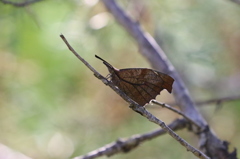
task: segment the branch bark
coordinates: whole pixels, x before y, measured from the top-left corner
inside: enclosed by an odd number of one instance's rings
[[[216,98],[208,100],[202,101],[196,101],[196,104],[199,106],[201,106],[209,104],[213,104],[220,105],[224,103],[225,102],[229,102],[233,101],[240,100],[240,96],[230,96],[228,97]]]
[[[174,96],[181,109],[183,113],[187,116],[193,121],[203,128],[207,127],[207,123],[200,113],[198,112],[194,103],[191,98],[189,93],[182,80],[171,63],[167,58],[163,51],[151,35],[143,31],[137,22],[133,22],[127,14],[118,6],[114,0],[102,0],[105,6],[108,10],[114,16],[116,20],[133,38],[137,43],[143,56],[148,60],[152,67],[160,71],[171,75],[175,80],[174,84],[173,89]],[[200,141],[200,146],[205,152],[209,156],[214,159],[225,159],[230,157],[231,155],[233,159],[237,157],[233,157],[236,152],[231,152],[233,153],[228,152],[228,146],[216,136],[212,130],[206,128],[206,131],[198,134]]]
[[[134,149],[144,142],[160,136],[166,133],[163,129],[159,129],[151,132],[140,135],[134,135],[131,137],[127,139],[118,139],[116,142],[112,143],[111,143],[93,151],[83,156],[76,157],[73,159],[91,159],[103,156],[107,156],[108,157],[114,155],[118,153],[125,153],[130,151]],[[173,130],[176,131],[180,129],[182,129],[186,127],[187,121],[184,119],[177,119],[167,126],[169,127]]]
[[[227,96],[229,97],[214,98],[206,100],[201,100],[201,101],[199,100],[195,101],[196,105],[198,106],[202,106],[212,104],[216,104],[218,106],[226,102],[231,102],[235,101],[240,100],[240,96]],[[178,106],[178,104],[176,103],[169,103],[169,105],[174,106]]]
[[[111,88],[126,101],[129,103],[130,103],[130,108],[136,112],[147,118],[150,121],[158,125],[165,131],[182,145],[189,151],[193,153],[196,156],[201,159],[209,159],[209,157],[205,155],[205,154],[198,150],[193,147],[183,139],[180,137],[164,123],[164,122],[157,118],[149,112],[142,106],[137,103],[130,98],[113,84],[111,81],[109,81],[99,73],[86,61],[74,50],[63,35],[59,35],[68,47],[71,52],[81,61],[91,70],[98,79],[100,79],[103,83],[107,85]]]
[[[180,111],[174,108],[167,104],[159,102],[155,100],[151,100],[151,103],[153,103],[157,105],[161,106],[170,110],[182,116],[186,119],[192,124],[196,126],[198,129],[199,127],[199,131],[201,131],[201,127],[196,123],[190,118]]]

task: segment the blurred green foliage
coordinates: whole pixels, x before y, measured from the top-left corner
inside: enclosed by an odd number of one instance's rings
[[[133,40],[105,9],[102,3],[96,0],[70,1],[57,0],[59,1],[43,1],[21,8],[0,4],[0,128],[0,142],[5,145],[32,158],[59,158],[68,158],[87,153],[119,138],[150,131],[159,128],[137,114],[132,112],[124,101],[94,77],[92,73],[75,57],[70,52],[59,36],[62,33],[82,56],[100,72],[104,75],[108,74],[107,70],[103,64],[93,56],[97,54],[108,61],[117,68],[151,67],[138,52],[138,48]],[[173,1],[169,0],[159,1],[121,1],[121,5],[132,18],[140,22],[145,30],[149,32],[155,37],[179,72],[188,87],[193,98],[197,100],[202,100],[219,97],[240,95],[240,62],[240,6],[229,1],[199,1],[189,0]],[[239,129],[240,101],[223,103],[223,107],[217,110],[215,104],[199,108],[221,139],[230,141],[236,148],[240,149],[239,140]],[[143,158],[147,159],[162,158],[192,158],[191,154],[170,137],[166,135],[147,142],[128,154],[121,154],[111,158]],[[168,124],[179,116],[164,109],[148,109]],[[177,133],[195,146],[197,146],[197,139],[190,133],[184,130]],[[173,102],[173,97],[164,91],[158,99],[164,102]]]

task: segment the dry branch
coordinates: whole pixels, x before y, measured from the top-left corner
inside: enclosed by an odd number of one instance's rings
[[[167,104],[159,102],[155,100],[151,100],[151,102],[157,105],[161,106],[170,110],[182,116],[186,119],[191,123],[193,124],[200,129],[202,128],[190,118],[180,111],[174,108]]]
[[[107,157],[120,153],[125,153],[130,151],[134,149],[139,145],[144,142],[160,136],[166,133],[163,129],[159,129],[151,132],[140,135],[134,135],[131,137],[127,139],[119,139],[115,142],[111,143],[93,151],[83,156],[76,157],[73,159],[91,159],[103,156],[109,156]],[[177,119],[167,126],[169,127],[173,130],[176,131],[180,129],[182,129],[186,127],[187,121],[184,119]]]
[[[182,145],[189,151],[193,153],[196,156],[202,159],[208,159],[208,158],[205,154],[198,150],[193,147],[183,139],[181,138],[172,130],[162,121],[154,116],[149,112],[142,106],[137,103],[130,98],[120,90],[110,81],[108,81],[108,79],[104,77],[99,73],[86,61],[74,50],[63,35],[59,35],[68,47],[71,52],[80,60],[93,72],[96,77],[102,81],[102,82],[110,87],[127,102],[130,103],[130,108],[136,112],[147,118],[150,121],[160,126],[165,131]]]
[[[196,105],[198,106],[202,106],[212,104],[216,104],[217,106],[222,104],[226,102],[230,102],[240,100],[240,96],[230,96],[226,97],[216,98],[205,100],[201,100],[201,101],[199,100],[195,101]],[[178,104],[176,103],[169,103],[169,105],[174,106],[178,106]]]
[[[203,101],[196,101],[196,105],[200,106],[210,104],[214,104],[219,105],[225,102],[236,101],[236,100],[240,100],[240,96],[231,96],[229,97],[216,98],[212,99]]]
[[[231,152],[233,153],[228,152],[228,146],[224,142],[217,138],[214,132],[210,129],[204,129],[207,127],[207,123],[200,113],[197,111],[196,106],[192,100],[188,91],[175,69],[168,59],[163,51],[157,43],[152,36],[142,30],[138,23],[133,21],[116,3],[115,0],[102,0],[105,6],[108,10],[114,17],[119,24],[123,26],[123,27],[133,38],[137,42],[139,49],[142,54],[156,70],[169,74],[176,80],[173,86],[173,92],[176,100],[179,105],[182,112],[193,121],[199,125],[202,129],[206,130],[199,134],[198,135],[200,139],[199,142],[200,147],[205,151],[205,153],[213,159],[225,159],[230,157],[228,156],[232,156],[232,159],[236,158],[235,151]]]

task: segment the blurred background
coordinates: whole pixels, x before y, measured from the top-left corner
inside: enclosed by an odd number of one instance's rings
[[[114,141],[119,138],[149,132],[159,128],[154,124],[149,122],[128,108],[128,104],[96,78],[67,48],[59,36],[62,33],[79,54],[101,73],[107,77],[108,72],[105,66],[93,56],[97,54],[117,68],[128,68],[147,67],[151,66],[139,53],[135,42],[105,9],[100,0],[56,0],[54,1],[41,1],[25,7],[15,7],[0,2],[0,155],[0,159],[16,158],[21,159],[29,158],[42,159],[63,159],[85,154]],[[183,79],[195,101],[204,101],[209,99],[240,96],[240,5],[229,0],[214,0],[210,1],[190,0],[173,1],[165,0],[159,1],[126,0],[118,2],[133,19],[140,22],[145,30],[154,36]],[[220,106],[215,103],[199,106],[198,108],[214,130],[219,138],[231,142],[231,150],[235,147],[240,151],[240,119],[240,100],[228,102],[222,102]],[[188,152],[168,135],[164,135],[141,145],[136,149],[127,154],[120,154],[110,157],[114,159],[122,159],[143,158],[147,159],[164,158],[193,158],[192,154]],[[179,116],[163,108],[149,106],[148,110],[166,123],[170,123]],[[194,146],[198,145],[196,136],[186,130],[176,132]],[[156,100],[167,103],[174,103],[174,97],[164,90]]]

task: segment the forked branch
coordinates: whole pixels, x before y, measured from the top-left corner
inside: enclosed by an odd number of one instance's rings
[[[161,106],[170,110],[182,116],[190,122],[190,123],[194,125],[199,129],[201,129],[201,127],[190,118],[180,111],[172,107],[167,104],[159,102],[155,100],[151,100],[151,102],[157,105]]]
[[[110,87],[127,102],[130,103],[130,107],[136,112],[147,118],[150,121],[158,125],[165,131],[182,145],[189,151],[193,153],[196,156],[202,159],[209,159],[205,154],[198,150],[193,147],[183,139],[181,138],[172,130],[162,121],[154,116],[149,112],[142,106],[141,106],[130,98],[115,86],[112,82],[108,80],[94,69],[91,65],[80,56],[71,46],[63,35],[59,35],[68,47],[71,52],[80,60],[93,72],[96,77],[102,81],[102,82]]]
[[[154,69],[168,74],[176,80],[173,86],[173,93],[176,101],[179,105],[181,111],[193,121],[198,124],[201,128],[206,130],[198,134],[200,147],[204,150],[205,153],[213,159],[225,159],[230,157],[228,156],[232,156],[232,159],[236,159],[236,151],[229,152],[228,147],[224,142],[219,139],[211,129],[212,128],[206,129],[204,128],[208,127],[206,120],[203,117],[198,111],[195,104],[191,98],[189,93],[181,78],[178,74],[174,67],[171,63],[166,56],[164,52],[151,35],[146,32],[144,32],[139,23],[131,19],[123,9],[119,7],[115,0],[102,0],[102,1],[107,9],[113,16],[118,23],[131,35],[138,46],[141,54],[147,59]],[[194,132],[197,133],[197,131]]]
[[[73,159],[91,159],[103,156],[109,156],[107,157],[114,155],[118,153],[125,153],[130,151],[134,149],[142,143],[146,141],[150,140],[166,133],[163,129],[159,129],[151,132],[139,135],[134,135],[131,137],[127,139],[119,139],[115,142],[109,144],[90,152],[87,154],[83,156],[76,157]],[[184,119],[178,119],[174,121],[167,127],[169,127],[175,131],[182,129],[186,127],[187,121]]]

